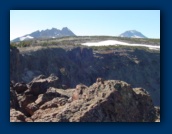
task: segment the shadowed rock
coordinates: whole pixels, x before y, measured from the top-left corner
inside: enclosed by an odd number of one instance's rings
[[[25,122],[25,120],[26,116],[21,112],[14,109],[10,109],[10,122]]]
[[[36,46],[23,48],[10,48],[10,80],[29,82],[38,75],[43,74],[45,75],[45,78],[53,73],[59,77],[59,82],[64,89],[70,88],[74,88],[78,83],[82,83],[88,86],[92,84],[96,79],[97,77],[101,77],[105,79],[114,79],[121,80],[125,81],[129,83],[134,87],[142,87],[148,91],[153,99],[154,105],[160,106],[160,52],[149,51],[142,49],[122,48],[106,46],[105,48],[103,47],[89,48],[72,46],[67,43],[64,43],[63,47],[59,49],[59,45],[51,47]],[[41,79],[45,79],[42,76]],[[59,88],[58,86],[55,87]],[[71,42],[71,40],[68,41]]]
[[[28,89],[27,85],[24,83],[16,83],[14,86],[14,90],[18,93],[22,93]]]
[[[14,91],[12,87],[10,87],[10,108],[18,109],[19,107],[18,100],[17,99],[17,95],[15,91]]]
[[[14,110],[11,110],[11,121],[44,122],[160,122],[160,109],[154,107],[152,100],[149,94],[145,89],[141,88],[132,88],[131,85],[123,81],[115,80],[111,80],[105,81],[101,78],[98,78],[94,84],[88,87],[82,84],[77,85],[75,89],[66,89],[66,90],[54,88],[55,87],[49,87],[44,93],[38,95],[33,92],[28,92],[30,93],[25,92],[22,94],[16,94],[18,102],[20,107],[20,111],[14,114]],[[42,77],[34,80],[41,82],[42,78],[48,82],[47,78]],[[11,105],[12,109],[15,106]],[[21,118],[18,118],[18,115],[20,115]],[[11,91],[15,92],[14,90]]]
[[[101,86],[98,88],[96,83],[89,87],[82,84],[77,85],[71,96],[73,101],[69,102],[64,96],[53,97],[55,98],[45,102],[43,101],[34,101],[38,104],[42,105],[32,113],[31,119],[36,122],[94,122],[154,122],[156,119],[156,114],[155,109],[153,105],[152,100],[147,92],[146,92],[141,88],[135,88],[133,89],[130,85],[125,82],[121,81],[110,80],[108,81],[104,81],[104,86]],[[68,92],[67,90],[63,90],[63,92]],[[39,98],[42,96],[38,97]]]
[[[49,87],[59,87],[58,77],[54,75],[51,75],[47,78],[44,77],[46,76],[41,75],[31,81],[28,85],[29,91],[28,91],[30,94],[37,95],[41,94],[46,92]]]

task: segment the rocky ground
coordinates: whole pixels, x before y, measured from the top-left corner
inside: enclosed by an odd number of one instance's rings
[[[160,122],[160,50],[153,50],[143,47],[119,46],[113,46],[89,47],[80,45],[81,43],[91,41],[95,42],[105,40],[116,39],[120,41],[125,41],[129,43],[138,43],[156,45],[160,45],[160,40],[150,39],[135,39],[111,37],[105,37],[73,37],[57,39],[35,40],[28,42],[19,42],[10,45],[10,121],[13,122]]]
[[[81,47],[71,46],[66,47],[52,46],[45,47],[39,46],[32,47],[14,48],[10,49],[10,81],[29,83],[33,78],[43,74],[47,77],[52,73],[59,77],[60,88],[66,89],[67,88],[75,88],[77,84],[82,83],[88,86],[92,85],[97,77],[101,77],[107,80],[113,80],[113,79],[125,81],[133,86],[131,87],[142,87],[148,91],[151,96],[153,100],[154,105],[160,106],[160,51],[155,51],[145,50],[142,48],[138,48],[112,47],[99,47],[91,48],[80,46]]]
[[[146,90],[142,88],[132,88],[131,85],[123,81],[115,80],[107,80],[105,81],[101,78],[97,78],[96,82],[90,86],[87,86],[82,84],[76,85],[76,87],[72,89],[60,89],[61,85],[58,77],[52,74],[48,78],[43,75],[38,76],[28,83],[14,83],[12,80],[10,83],[10,121],[13,122],[160,122],[160,107],[154,107],[152,100],[150,96]]]

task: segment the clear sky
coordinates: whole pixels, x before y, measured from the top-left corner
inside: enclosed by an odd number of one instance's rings
[[[160,10],[10,10],[10,40],[14,39],[14,38],[22,36],[26,34],[29,34],[37,30],[42,30],[54,28],[61,29],[64,27],[67,27],[77,35],[106,35],[117,36],[122,33],[128,30],[136,30],[140,32],[149,38],[160,38]]]

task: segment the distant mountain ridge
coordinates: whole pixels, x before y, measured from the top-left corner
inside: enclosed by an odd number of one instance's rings
[[[130,31],[125,31],[125,32],[119,35],[119,37],[123,37],[134,38],[148,38],[140,32],[139,32],[135,30],[128,30]]]
[[[11,42],[15,42],[27,40],[33,39],[44,38],[55,38],[69,36],[76,36],[69,28],[65,27],[63,28],[61,29],[63,30],[60,30],[55,28],[38,31],[40,30],[38,30],[29,34],[25,35],[21,37],[19,37],[11,41]]]

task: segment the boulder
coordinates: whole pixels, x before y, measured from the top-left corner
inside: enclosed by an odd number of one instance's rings
[[[135,93],[134,97],[137,103],[137,108],[138,108],[140,112],[140,116],[145,117],[143,118],[144,122],[147,122],[151,120],[152,118],[152,122],[156,116],[156,112],[151,98],[149,94],[145,89],[141,88],[133,88],[133,90],[136,94]]]
[[[86,85],[80,84],[78,85],[76,85],[76,89],[74,91],[71,99],[73,100],[71,101],[78,100],[80,98],[86,97],[86,94],[83,93],[87,91],[83,91],[86,90],[88,87]]]
[[[14,109],[10,109],[10,122],[25,122],[26,116],[21,112]]]
[[[48,78],[45,78],[45,76],[41,75],[32,80],[28,85],[29,91],[30,94],[37,95],[45,93],[49,87],[59,87],[58,77],[54,76],[56,75],[51,74]]]
[[[34,102],[29,104],[28,104],[25,109],[27,112],[28,113],[31,115],[33,115],[35,111],[39,109],[38,104],[37,106]]]
[[[45,92],[47,93],[41,94],[39,95],[37,101],[36,99],[35,103],[40,106],[44,103],[53,99],[56,98],[62,97],[68,99],[69,97],[61,92],[59,92],[54,88],[50,88]]]
[[[31,115],[29,110],[28,112],[28,110],[27,105],[33,102],[37,99],[37,96],[34,96],[30,94],[31,95],[27,95],[23,94],[25,95],[18,96],[19,105],[21,110],[26,116],[30,116]]]
[[[68,102],[66,98],[54,98],[54,99],[43,104],[40,108],[41,109],[54,108],[58,108],[56,107],[62,106],[66,104]]]

